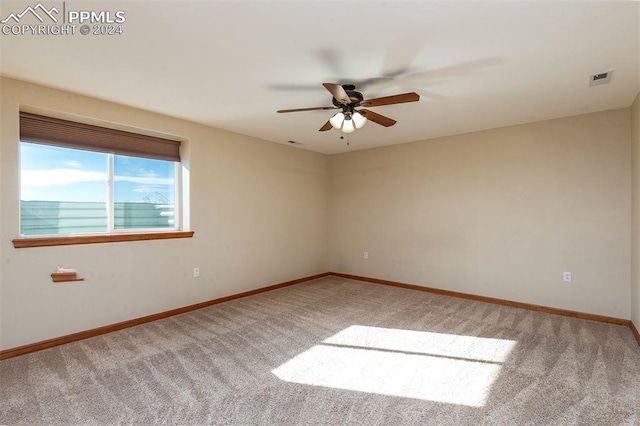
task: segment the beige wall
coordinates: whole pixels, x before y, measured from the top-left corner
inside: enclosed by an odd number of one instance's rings
[[[330,270],[617,317],[640,321],[639,240],[640,101],[636,99],[633,108],[593,114],[337,155],[330,157],[102,101],[0,77],[0,349],[6,349]],[[46,248],[14,249],[10,241],[18,235],[19,170],[18,165],[18,112],[20,108],[49,110],[184,137],[183,156],[190,179],[190,228],[195,231],[195,238]],[[52,285],[49,274],[58,266],[75,267],[87,281]],[[631,219],[631,167],[629,157],[633,138],[633,223]],[[573,272],[573,283],[562,283],[562,271]],[[201,267],[201,278],[191,278],[192,267]],[[631,263],[631,227],[635,244]],[[361,258],[364,251],[369,251],[369,260]]]
[[[284,281],[327,271],[328,223],[328,156],[247,137],[148,112],[8,79],[1,79],[0,154],[0,349],[6,349],[232,294]],[[191,230],[196,231],[193,239],[164,240],[42,248],[14,249],[10,241],[18,235],[19,193],[18,142],[18,111],[21,106],[56,111],[165,133],[185,138],[183,156],[190,175]],[[52,284],[50,274],[58,265],[76,268],[87,281],[76,283]],[[195,279],[191,276],[193,266],[200,266],[202,277]]]
[[[335,271],[628,319],[630,315],[629,292],[630,278],[630,113],[628,109],[610,111],[331,156],[331,212],[330,265]],[[573,282],[563,283],[563,271],[573,272]],[[363,251],[369,252],[369,259],[363,259]]]
[[[632,227],[631,282],[631,318],[634,323],[636,328],[640,330],[640,92],[636,97],[631,109],[632,157]]]

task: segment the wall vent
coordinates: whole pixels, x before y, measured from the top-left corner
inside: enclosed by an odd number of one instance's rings
[[[611,76],[613,71],[605,71],[607,72],[603,72],[595,74],[590,76],[589,82],[589,86],[592,86],[606,84],[610,82],[611,80]]]

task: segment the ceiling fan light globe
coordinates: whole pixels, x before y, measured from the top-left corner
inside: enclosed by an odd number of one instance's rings
[[[356,130],[355,129],[355,128],[353,120],[345,120],[342,126],[342,129],[341,129],[343,133],[351,133]]]
[[[353,120],[356,129],[359,129],[363,127],[367,122],[367,118],[358,112],[355,112],[352,117],[352,122]]]
[[[329,121],[334,128],[339,129],[342,127],[344,120],[344,113],[340,112],[339,112],[329,119]]]

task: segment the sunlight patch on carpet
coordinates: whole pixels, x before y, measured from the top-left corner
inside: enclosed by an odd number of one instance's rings
[[[271,371],[282,380],[295,383],[425,400],[478,407],[484,406],[492,385],[500,373],[501,366],[515,345],[515,341],[448,334],[353,325],[334,335]]]

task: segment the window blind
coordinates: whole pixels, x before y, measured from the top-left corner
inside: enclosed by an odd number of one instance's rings
[[[34,114],[20,112],[20,141],[36,143],[62,147],[148,158],[180,162],[180,142],[162,138],[113,129]]]

